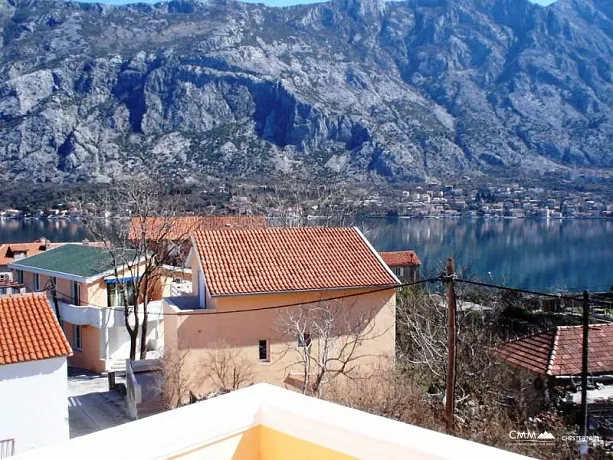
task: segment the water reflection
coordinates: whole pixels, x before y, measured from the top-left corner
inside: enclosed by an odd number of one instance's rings
[[[557,289],[588,290],[606,291],[613,282],[613,271],[609,268],[613,257],[613,221],[593,220],[547,220],[517,219],[513,220],[453,219],[367,219],[357,223],[378,251],[406,249],[415,249],[423,262],[422,273],[439,273],[447,257],[455,257],[457,268],[463,268],[482,279],[530,289],[553,290]],[[66,241],[80,241],[88,237],[88,232],[79,221],[71,220],[41,221],[0,220],[0,242],[23,242],[45,237],[53,242]]]
[[[35,220],[0,219],[0,242],[4,243],[9,242],[23,242],[32,241],[38,238],[44,237],[53,242],[66,242],[81,241],[89,236],[87,231],[83,224],[77,220],[70,220],[66,219],[58,220]]]
[[[606,290],[613,282],[613,272],[609,269],[613,254],[613,221],[591,220],[534,220],[530,219],[498,220],[398,219],[396,220],[366,221],[363,226],[367,236],[378,250],[415,249],[423,262],[425,272],[439,272],[446,257],[455,257],[457,266],[469,268],[471,273],[485,279],[530,289],[575,289]]]

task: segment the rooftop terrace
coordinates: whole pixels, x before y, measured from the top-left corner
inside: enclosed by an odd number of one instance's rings
[[[86,456],[88,460],[116,458],[152,459],[278,460],[327,459],[331,460],[355,458],[385,460],[468,458],[494,460],[515,460],[528,458],[508,452],[362,412],[265,384],[259,384],[208,400],[40,449],[15,457],[15,460],[80,459]]]

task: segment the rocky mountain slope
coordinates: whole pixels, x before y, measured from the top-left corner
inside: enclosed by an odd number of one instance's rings
[[[569,167],[613,167],[613,3],[609,0],[560,0],[545,9],[524,0],[411,0],[393,3],[376,0],[334,0],[329,3],[282,8],[220,0],[205,3],[189,0],[119,6],[40,0],[0,0],[0,173],[15,179],[55,181],[105,181],[122,170],[156,167],[172,177],[195,178],[203,174],[255,176],[276,172],[362,179],[375,175],[398,181],[453,174],[496,173],[505,168],[517,168],[518,174]]]

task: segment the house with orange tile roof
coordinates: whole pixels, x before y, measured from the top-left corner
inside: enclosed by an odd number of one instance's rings
[[[129,240],[147,240],[150,250],[156,253],[167,265],[185,268],[183,278],[188,279],[192,273],[184,266],[191,247],[191,234],[196,231],[216,229],[261,228],[267,227],[267,221],[265,216],[244,215],[207,215],[205,216],[174,216],[152,217],[135,217],[131,219],[128,236]]]
[[[6,279],[0,279],[0,295],[6,295],[24,293],[26,292],[25,286],[23,283],[19,283],[15,281]]]
[[[10,455],[17,454],[69,439],[68,410],[67,358],[73,352],[44,293],[26,294],[0,296],[0,452]]]
[[[582,369],[582,349],[583,331],[582,326],[559,326],[553,329],[529,335],[505,342],[494,350],[494,355],[499,359],[516,368],[524,379],[532,384],[537,398],[548,399],[547,389],[560,384],[579,382]],[[590,379],[596,381],[611,382],[613,373],[613,322],[602,324],[593,324],[589,326],[588,367]]]
[[[130,310],[136,307],[141,319],[143,311],[142,304],[138,304],[140,297],[132,281],[136,271],[143,273],[144,269],[137,270],[138,262],[128,249],[123,255],[132,268],[118,267],[119,278],[115,276],[114,264],[107,248],[95,245],[66,243],[32,256],[14,262],[8,265],[22,281],[28,292],[46,292],[53,301],[54,285],[63,328],[74,351],[68,361],[69,365],[97,372],[125,371],[125,361],[129,356],[130,338],[126,329],[123,297],[120,292],[122,284],[126,286]],[[147,337],[147,346],[150,351],[160,349],[163,343],[161,298],[169,295],[174,273],[162,268],[160,275],[156,274],[149,293]],[[134,322],[133,312],[129,321]]]
[[[8,243],[0,244],[0,280],[13,280],[13,275],[12,270],[8,269],[8,265],[13,262],[39,253],[49,248],[49,242],[45,238],[41,238],[33,242],[23,243]]]
[[[342,354],[356,333],[363,333],[350,367],[357,373],[369,371],[373,366],[392,361],[395,350],[395,310],[397,278],[364,236],[357,228],[269,228],[197,231],[192,234],[192,250],[188,258],[192,271],[193,295],[164,298],[165,328],[165,351],[189,352],[185,372],[197,373],[202,364],[220,344],[241,356],[241,361],[250,363],[254,382],[266,382],[299,390],[311,376],[306,370],[324,345]],[[327,329],[321,325],[327,319],[331,325]],[[346,357],[339,355],[336,365]],[[211,389],[209,381],[201,387]]]
[[[419,278],[419,268],[421,265],[421,261],[413,250],[403,250],[405,251],[383,252],[380,253],[381,257],[401,281],[406,282],[416,282]]]

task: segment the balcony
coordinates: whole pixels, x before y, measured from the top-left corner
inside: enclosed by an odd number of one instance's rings
[[[123,307],[103,308],[88,306],[81,306],[72,304],[66,301],[60,300],[59,303],[61,320],[77,325],[88,325],[100,329],[104,327],[123,327],[125,323]],[[157,301],[149,302],[148,313],[148,320],[151,322],[157,322],[163,318],[163,312],[162,301]],[[140,319],[143,313],[143,306],[139,305],[138,310]],[[134,317],[131,313],[132,323]]]
[[[167,412],[25,453],[14,460],[72,459],[82,458],[84,452],[91,458],[123,458],[154,459],[189,458],[225,460],[236,459],[340,459],[404,460],[408,459],[435,460],[463,458],[497,460],[516,460],[528,458],[516,454],[370,414],[265,384],[253,386]],[[147,442],[134,442],[143,439]]]

